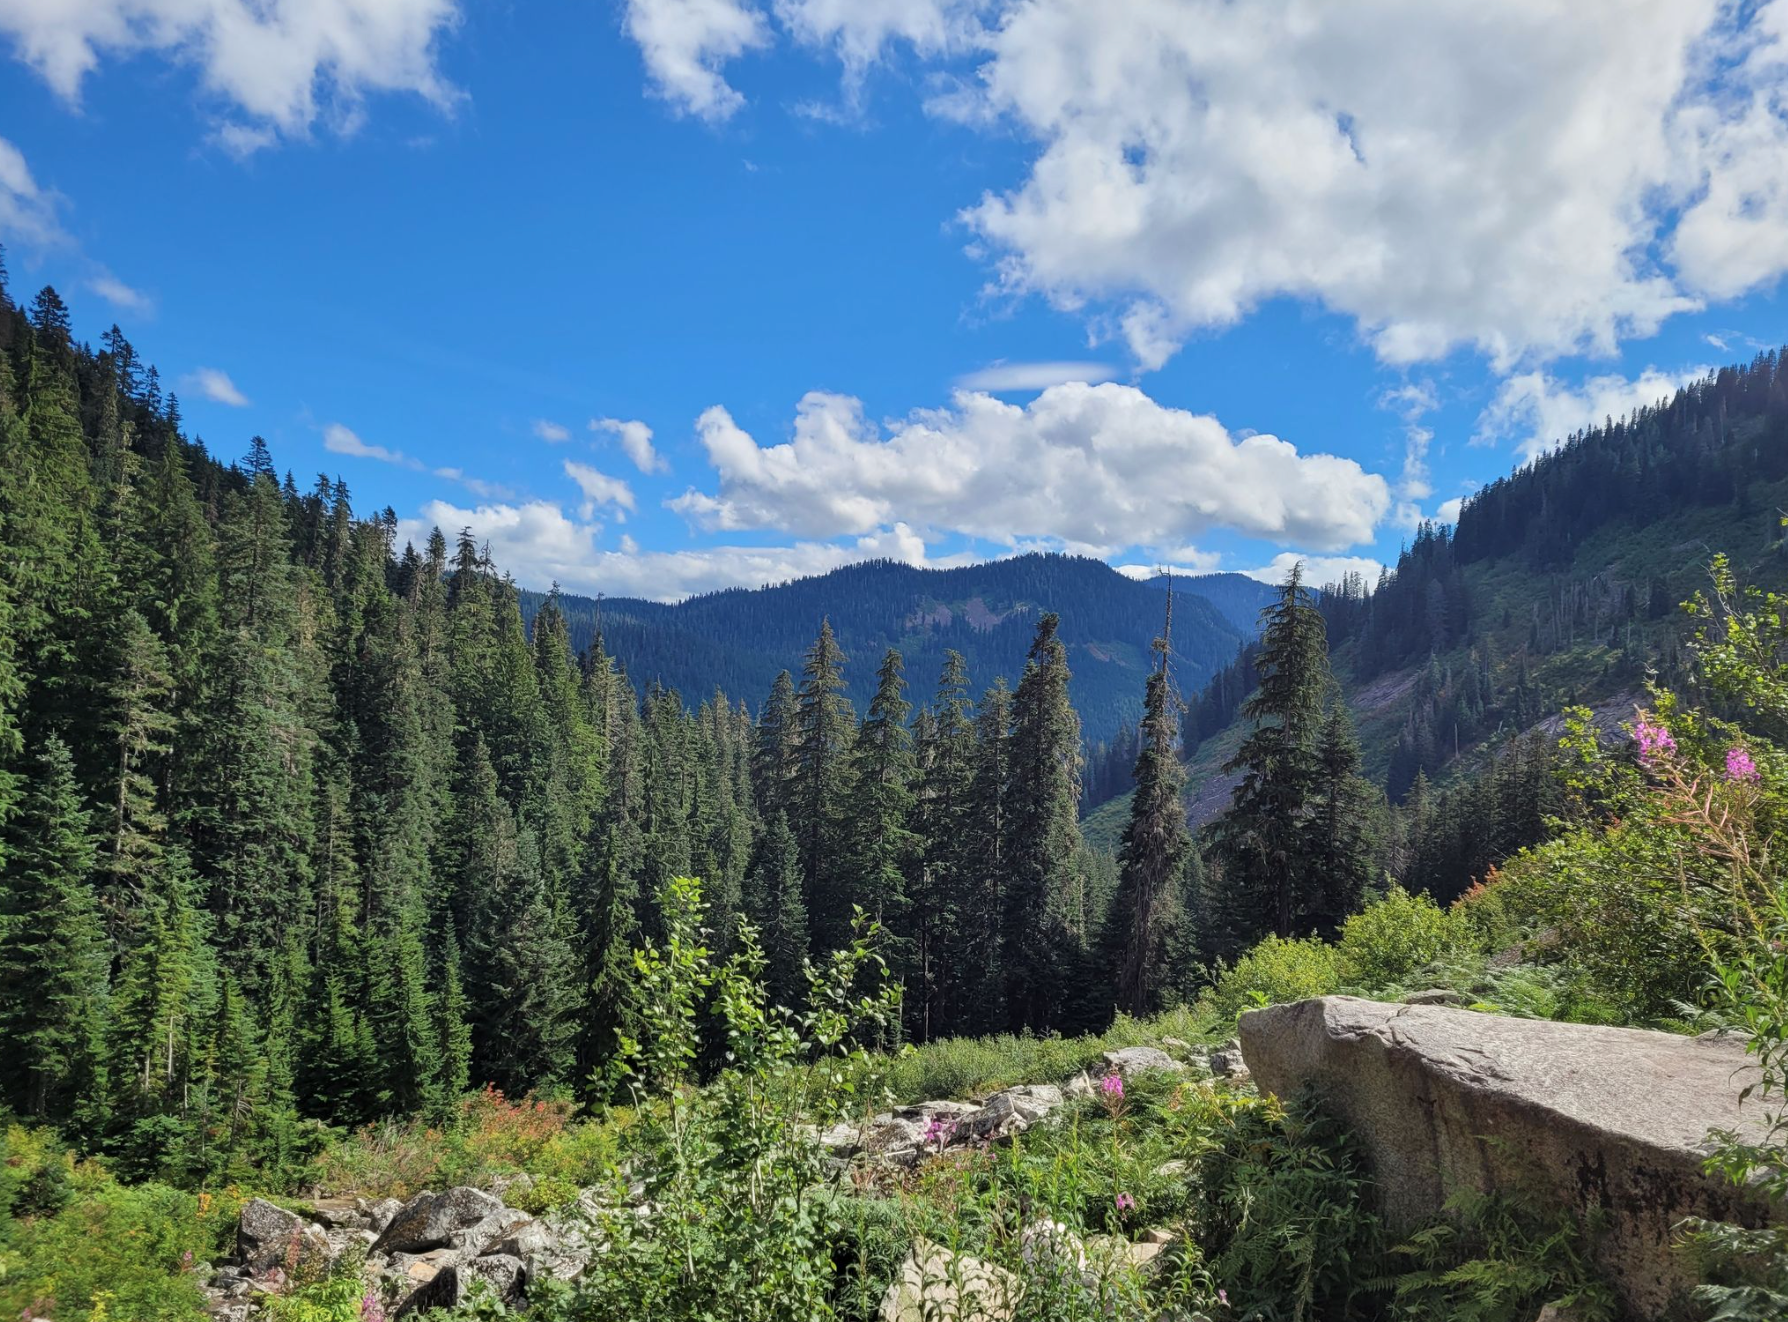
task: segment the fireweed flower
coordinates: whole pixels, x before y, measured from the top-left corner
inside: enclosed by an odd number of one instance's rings
[[[1728,750],[1725,760],[1726,775],[1728,780],[1738,782],[1752,782],[1760,780],[1760,772],[1750,754],[1744,748],[1736,746]]]
[[[369,1288],[365,1293],[360,1303],[360,1315],[363,1322],[386,1322],[386,1315],[378,1295],[373,1289]]]
[[[1665,727],[1642,720],[1635,727],[1634,736],[1639,748],[1639,759],[1647,764],[1674,755],[1677,751],[1677,743]]]
[[[1115,1206],[1120,1211],[1134,1210],[1136,1204],[1134,1197],[1126,1192],[1121,1192],[1116,1195]]]
[[[1120,1075],[1115,1072],[1103,1078],[1101,1082],[1101,1089],[1104,1095],[1115,1098],[1122,1098],[1124,1094],[1123,1080]]]

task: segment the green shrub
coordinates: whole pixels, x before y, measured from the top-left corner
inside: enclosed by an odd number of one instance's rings
[[[1401,987],[1417,970],[1458,957],[1473,945],[1473,934],[1462,915],[1441,908],[1425,893],[1413,896],[1395,886],[1388,893],[1345,921],[1336,945],[1344,981],[1372,991]]]
[[[1267,1103],[1232,1108],[1227,1125],[1202,1162],[1200,1226],[1213,1277],[1224,1285],[1234,1317],[1333,1321],[1380,1316],[1370,1281],[1382,1258],[1383,1240],[1362,1158],[1350,1136],[1310,1101],[1301,1098],[1288,1114]]]
[[[1221,973],[1209,998],[1213,1011],[1222,1021],[1232,1020],[1240,1011],[1258,1006],[1290,1002],[1334,993],[1342,983],[1341,962],[1337,950],[1316,938],[1285,939],[1270,935]]]
[[[93,1162],[75,1163],[50,1134],[11,1125],[0,1142],[0,1191],[8,1194],[6,1215],[0,1219],[0,1317],[53,1317],[58,1322],[184,1322],[198,1315],[202,1296],[190,1268],[209,1259],[227,1237],[237,1206],[235,1200],[187,1193],[154,1183],[125,1188]]]

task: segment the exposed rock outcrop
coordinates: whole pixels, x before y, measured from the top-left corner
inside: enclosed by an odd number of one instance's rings
[[[1690,1265],[1672,1248],[1677,1222],[1690,1215],[1757,1224],[1769,1213],[1761,1203],[1702,1171],[1709,1130],[1723,1129],[1761,1138],[1764,1124],[1759,1104],[1740,1105],[1739,1091],[1756,1077],[1740,1041],[1681,1037],[1658,1032],[1521,1020],[1434,1005],[1387,1004],[1348,997],[1328,997],[1243,1013],[1239,1022],[1243,1052],[1258,1086],[1285,1098],[1309,1087],[1364,1142],[1391,1229],[1405,1230],[1440,1215],[1449,1192],[1461,1188],[1522,1193],[1601,1218],[1597,1260],[1636,1316],[1656,1316],[1691,1279]]]
[[[1002,1268],[918,1239],[885,1293],[878,1312],[879,1322],[1007,1322],[1015,1317],[1022,1286],[1016,1277]]]

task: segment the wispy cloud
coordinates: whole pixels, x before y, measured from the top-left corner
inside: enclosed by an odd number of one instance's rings
[[[354,457],[370,459],[420,470],[425,467],[419,461],[411,458],[398,451],[382,446],[368,443],[343,424],[332,422],[324,428],[323,442],[325,449],[333,453]]]
[[[232,407],[247,407],[251,402],[224,371],[215,368],[201,367],[182,377],[180,385],[211,401]]]
[[[570,438],[570,431],[562,425],[547,419],[536,419],[532,425],[532,432],[538,438],[550,444],[566,443]]]
[[[956,384],[965,389],[999,393],[1040,391],[1056,385],[1073,382],[1096,384],[1116,379],[1119,371],[1109,363],[1090,361],[1056,361],[1010,362],[1001,361],[959,377]]]
[[[636,509],[633,491],[625,481],[605,474],[591,466],[567,459],[563,465],[565,473],[578,485],[584,496],[580,517],[589,520],[598,508],[606,506],[615,508],[624,519],[624,512]]]

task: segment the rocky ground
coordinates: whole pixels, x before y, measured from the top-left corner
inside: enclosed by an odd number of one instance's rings
[[[506,1303],[520,1301],[534,1279],[576,1279],[596,1251],[602,1192],[585,1189],[568,1208],[538,1218],[504,1203],[503,1195],[528,1185],[525,1174],[502,1187],[429,1190],[409,1199],[323,1198],[285,1208],[257,1197],[242,1207],[234,1257],[215,1271],[207,1288],[212,1322],[251,1322],[262,1315],[265,1299],[322,1274],[345,1255],[363,1256],[368,1292],[395,1303],[388,1313],[393,1322],[459,1303],[481,1282]],[[1246,1077],[1239,1050],[1232,1046],[1206,1055],[1171,1041],[1195,1062],[1191,1067],[1153,1046],[1106,1051],[1098,1068],[1056,1084],[1030,1084],[1004,1089],[975,1102],[932,1100],[809,1132],[841,1167],[861,1163],[907,1168],[930,1154],[1000,1142],[1050,1119],[1072,1098],[1094,1096],[1105,1077],[1206,1067],[1215,1075]],[[1000,1314],[997,1298],[1011,1293],[1001,1270],[920,1242],[881,1305],[884,1322],[915,1322],[944,1299],[979,1300],[993,1317]],[[1172,1238],[1164,1230],[1132,1242],[1101,1236],[1082,1238],[1047,1220],[1026,1230],[1026,1254],[1045,1254],[1066,1270],[1097,1274],[1116,1266],[1145,1267]],[[635,1203],[636,1214],[651,1215],[650,1204]]]

